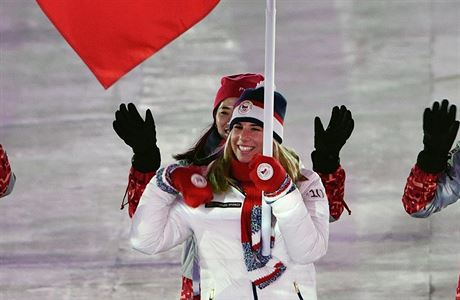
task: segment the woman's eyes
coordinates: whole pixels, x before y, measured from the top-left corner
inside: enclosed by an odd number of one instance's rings
[[[261,132],[263,130],[262,127],[258,126],[252,126],[248,129],[251,131],[256,132]],[[233,126],[234,128],[239,130],[243,130],[243,125],[242,125],[238,123]]]

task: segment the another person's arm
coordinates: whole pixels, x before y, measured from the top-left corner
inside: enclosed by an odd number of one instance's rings
[[[134,153],[132,160],[132,166],[129,174],[127,191],[124,198],[128,196],[128,202],[129,208],[128,212],[130,217],[134,215],[143,192],[147,184],[155,174],[161,163],[161,158],[160,151],[156,144],[156,132],[154,120],[150,110],[146,111],[145,122],[141,117],[134,104],[130,103],[128,105],[122,104],[115,114],[115,120],[112,126],[120,138],[124,140],[126,144],[132,148]],[[125,205],[124,200],[121,207],[123,209]]]
[[[350,216],[351,212],[346,203],[344,199],[345,195],[345,184],[346,174],[344,169],[340,165],[334,172],[330,173],[321,173],[317,171],[317,173],[320,177],[326,191],[327,196],[329,204],[330,222],[334,222],[338,220],[342,214],[345,208]]]
[[[428,217],[432,214],[440,211],[449,205],[457,202],[460,198],[460,141],[452,152],[452,159],[446,171],[434,176],[428,172],[423,175],[426,178],[431,176],[437,178],[434,182],[430,179],[423,181],[423,179],[418,181],[425,182],[425,185],[419,184],[426,187],[421,191],[421,195],[426,195],[425,198],[427,199],[426,203],[421,204],[419,209],[414,209],[414,213],[410,214],[414,217],[424,218]],[[414,185],[412,184],[408,187],[414,189]],[[430,186],[426,186],[427,182],[431,182]]]
[[[459,128],[459,121],[455,121],[456,115],[456,105],[449,106],[448,100],[443,100],[441,104],[435,101],[432,108],[426,108],[423,116],[424,148],[418,155],[416,164],[412,169],[410,174],[407,180],[402,199],[403,205],[407,213],[414,217],[419,217],[424,218],[458,200],[459,181],[458,176],[458,154],[454,154],[452,166],[448,167],[448,157],[449,149],[451,148]]]
[[[340,164],[340,151],[350,136],[354,128],[354,122],[351,112],[343,104],[340,108],[336,106],[332,109],[331,117],[328,125],[325,130],[318,115],[315,119],[315,134],[314,141],[315,149],[311,154],[313,165],[313,170],[318,173],[326,190],[327,196],[329,202],[330,218],[330,223],[339,219],[345,207],[349,215],[351,212],[344,200],[345,188],[345,171]]]
[[[14,174],[11,169],[10,163],[9,163],[7,155],[3,148],[1,144],[0,145],[0,197],[3,197],[11,193],[13,189],[15,182],[16,179]]]
[[[124,200],[127,195],[128,212],[130,218],[133,216],[136,210],[142,195],[147,185],[154,176],[156,172],[151,172],[143,173],[137,170],[132,166],[129,173],[127,189],[121,207],[122,210],[126,204]]]

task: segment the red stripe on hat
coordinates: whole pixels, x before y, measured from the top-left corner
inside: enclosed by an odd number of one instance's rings
[[[245,101],[250,101],[254,104],[253,105],[258,107],[262,109],[264,109],[264,103],[257,101],[259,100],[246,99],[242,101],[238,105]],[[274,109],[274,116],[284,127],[284,121]]]

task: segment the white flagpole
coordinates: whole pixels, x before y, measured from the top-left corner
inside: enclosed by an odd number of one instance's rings
[[[264,92],[264,120],[263,143],[263,155],[272,156],[273,148],[273,121],[274,99],[274,78],[275,56],[275,36],[276,14],[276,0],[266,0],[266,21],[265,44],[265,69]],[[270,255],[271,227],[271,207],[262,200],[262,254],[266,256]]]

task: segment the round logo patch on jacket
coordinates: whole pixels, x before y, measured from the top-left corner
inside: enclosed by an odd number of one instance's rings
[[[257,168],[257,174],[260,179],[265,181],[270,179],[271,178],[272,178],[274,172],[272,167],[270,164],[266,163],[261,163]]]

